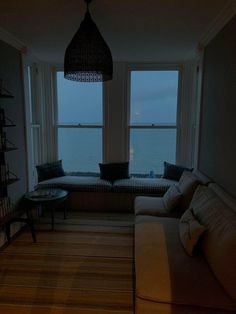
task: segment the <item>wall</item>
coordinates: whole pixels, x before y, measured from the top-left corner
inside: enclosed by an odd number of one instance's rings
[[[236,17],[234,17],[224,28],[207,46],[205,50],[204,63],[204,71],[203,86],[200,130],[199,160],[198,164],[201,171],[207,175],[224,188],[236,198],[236,181],[235,177],[236,173],[236,142],[235,138],[236,130],[236,36]]]
[[[8,139],[15,144],[18,149],[19,150],[6,153],[6,160],[9,165],[10,170],[20,178],[18,182],[9,186],[9,195],[13,203],[16,203],[25,193],[27,188],[26,169],[26,146],[25,141],[24,118],[24,102],[22,81],[21,60],[20,52],[14,48],[5,43],[0,40],[0,79],[5,80],[7,89],[14,95],[14,99],[0,99],[0,105],[4,108],[6,116],[10,118],[16,125],[16,127],[6,129]]]

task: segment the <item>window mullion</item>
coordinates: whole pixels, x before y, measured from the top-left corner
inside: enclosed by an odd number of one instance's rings
[[[152,124],[150,125],[130,125],[129,128],[138,129],[177,129],[177,125],[162,125]]]
[[[75,124],[58,124],[57,123],[56,128],[101,128],[104,126],[100,125],[93,125],[79,124],[73,125]]]

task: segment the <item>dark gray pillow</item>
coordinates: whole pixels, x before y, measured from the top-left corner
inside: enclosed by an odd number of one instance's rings
[[[123,162],[121,163],[99,163],[100,171],[100,178],[106,180],[112,181],[112,182],[118,179],[122,179],[129,178],[129,162]]]
[[[179,181],[180,178],[182,174],[185,170],[190,171],[194,170],[192,169],[181,166],[169,163],[165,161],[164,164],[164,171],[163,178],[172,180]]]
[[[60,161],[57,161],[36,166],[38,177],[38,182],[39,182],[53,178],[58,177],[65,176],[65,173],[62,166],[62,160],[58,160]]]

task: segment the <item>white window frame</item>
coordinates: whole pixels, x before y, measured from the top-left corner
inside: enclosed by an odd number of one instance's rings
[[[57,72],[64,72],[63,68],[59,67],[55,67],[57,68],[54,68],[54,106],[55,127],[56,131],[55,134],[56,150],[56,154],[58,160],[59,157],[58,144],[58,132],[60,128],[66,128],[70,129],[74,128],[79,129],[101,129],[102,131],[102,144],[101,142],[102,148],[102,155],[101,157],[103,161],[105,149],[104,146],[104,136],[105,138],[104,131],[104,84],[102,84],[102,124],[86,124],[82,123],[64,124],[60,124],[58,121],[58,105],[57,84]],[[91,84],[93,83],[89,83],[87,84]],[[88,172],[90,171],[88,168]]]
[[[27,186],[28,190],[32,190],[35,186],[37,182],[36,165],[43,163],[45,160],[45,152],[43,143],[43,139],[45,136],[44,132],[45,126],[43,122],[45,119],[43,118],[44,112],[44,105],[42,101],[41,89],[38,87],[41,86],[41,76],[39,73],[39,65],[32,56],[22,54],[22,64],[24,84],[25,115],[26,130],[27,156]],[[32,111],[33,107],[36,113],[34,118],[37,117],[35,121],[32,120]],[[33,133],[37,131],[37,140],[35,139]]]
[[[146,63],[133,63],[128,65],[127,72],[128,91],[127,92],[127,106],[128,106],[127,110],[128,132],[128,145],[127,149],[129,155],[130,149],[130,137],[131,129],[176,129],[176,150],[175,159],[177,164],[179,162],[180,140],[181,127],[180,123],[181,113],[181,100],[182,78],[182,66],[179,64],[168,64]],[[176,125],[170,124],[164,124],[153,123],[140,125],[130,124],[131,100],[131,71],[178,71],[177,104],[176,121]]]

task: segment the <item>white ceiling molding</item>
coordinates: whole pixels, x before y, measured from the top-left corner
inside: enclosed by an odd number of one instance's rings
[[[200,40],[197,48],[198,52],[201,52],[204,48],[217,34],[227,23],[236,13],[236,1],[234,0],[228,0],[226,4],[222,10],[216,17],[209,26],[207,30],[203,35]]]
[[[26,45],[21,41],[19,40],[13,35],[2,28],[0,26],[0,39],[23,53],[26,53],[27,51]]]

